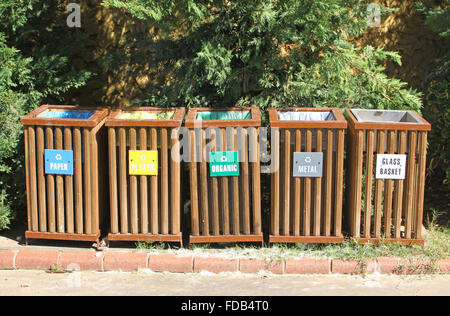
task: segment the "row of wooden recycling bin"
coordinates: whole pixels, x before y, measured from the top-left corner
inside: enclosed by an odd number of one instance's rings
[[[105,108],[84,108],[44,105],[23,118],[25,145],[28,227],[26,239],[55,239],[99,242],[101,228],[108,227],[108,241],[158,241],[182,243],[183,189],[190,186],[190,243],[243,242],[263,242],[260,143],[261,118],[258,108],[233,108],[223,109],[191,108],[184,123],[187,129],[182,129],[186,109],[139,108],[110,111]],[[423,244],[422,229],[427,140],[431,125],[413,111],[346,110],[347,119],[337,108],[286,108],[268,110],[271,129],[271,213],[269,243],[283,242],[308,243],[338,243],[344,241],[343,229],[360,242],[395,242]],[[189,161],[189,180],[182,177],[182,161]]]

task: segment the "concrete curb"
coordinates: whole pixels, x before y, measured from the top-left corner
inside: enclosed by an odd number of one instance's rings
[[[369,274],[373,273],[394,274],[450,273],[450,258],[439,260],[433,264],[428,260],[419,260],[409,261],[396,258],[379,258],[362,262],[355,260],[342,260],[326,258],[292,258],[282,261],[267,261],[259,259],[241,258],[227,259],[215,257],[187,256],[179,256],[167,253],[158,254],[143,252],[128,252],[110,251],[98,252],[91,250],[74,251],[58,250],[25,250],[0,250],[0,270],[18,270],[23,269],[46,270],[53,266],[68,270],[85,271],[137,271],[141,269],[148,269],[156,272],[195,273],[205,271],[213,273],[229,272],[256,273],[263,271],[278,274]]]

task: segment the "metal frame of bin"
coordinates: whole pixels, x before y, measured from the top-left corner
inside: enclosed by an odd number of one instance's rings
[[[346,110],[349,126],[347,173],[348,178],[347,195],[348,212],[346,221],[351,237],[361,243],[384,243],[399,242],[403,244],[414,244],[423,245],[422,228],[427,146],[427,136],[432,126],[414,111],[406,111],[416,116],[417,123],[409,122],[359,122],[351,110]],[[375,179],[374,172],[375,154],[407,154],[406,171],[406,178],[402,180]],[[364,201],[370,201],[370,203],[362,203],[362,197],[364,193]],[[412,152],[416,153],[414,155],[408,154]],[[387,225],[391,228],[386,230]]]
[[[259,128],[261,124],[259,109],[251,106],[251,108],[190,108],[184,125],[189,129],[190,147],[190,164],[191,212],[191,228],[190,243],[246,242],[263,242],[261,218],[260,167],[259,146]],[[202,157],[201,162],[196,162],[197,152],[209,154],[206,150],[206,128],[215,128],[210,136],[212,145],[209,152],[222,151],[238,151],[238,142],[243,143],[246,150],[239,151],[240,161],[240,175],[232,177],[210,177],[206,157]],[[199,112],[206,112],[205,111],[220,112],[251,111],[251,119],[223,120],[208,120],[200,121],[196,119]],[[251,128],[250,133],[245,128]],[[253,151],[248,149],[253,145]],[[220,129],[220,135],[216,134]]]
[[[271,178],[271,230],[268,243],[339,243],[344,241],[342,230],[343,182],[344,150],[345,134],[347,123],[341,111],[336,108],[283,108],[281,109],[269,109],[269,117],[273,135],[271,143],[273,164],[277,168],[273,172]],[[323,176],[319,178],[305,178],[293,177],[293,152],[324,152],[323,167]],[[279,112],[331,112],[336,120],[317,121],[297,120],[280,120]]]
[[[22,118],[21,122],[24,126],[28,229],[25,233],[26,245],[29,239],[43,239],[85,241],[96,242],[98,247],[102,222],[105,218],[105,204],[107,191],[103,189],[106,185],[104,177],[107,173],[102,162],[107,159],[106,135],[102,128],[109,112],[109,108],[103,108],[50,105],[43,105]],[[44,149],[73,150],[74,154],[74,175],[53,175],[44,173]],[[46,112],[55,110],[70,111],[91,111],[95,113],[88,119],[74,119],[44,118],[38,117]]]
[[[110,205],[111,221],[111,230],[108,236],[108,246],[111,241],[146,241],[179,242],[182,247],[181,216],[181,166],[180,155],[172,160],[171,149],[179,144],[179,132],[185,113],[185,108],[166,108],[141,107],[115,110],[109,117],[105,124],[108,128],[109,148]],[[143,176],[129,175],[128,168],[128,150],[158,150],[158,176]],[[174,112],[174,116],[170,119],[120,119],[119,116],[124,112],[131,112],[134,111],[163,112]]]

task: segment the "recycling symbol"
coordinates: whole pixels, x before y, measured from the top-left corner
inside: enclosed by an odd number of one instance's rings
[[[306,163],[311,163],[312,161],[311,157],[306,157],[305,160]]]
[[[228,160],[226,156],[223,156],[220,158],[221,162],[227,162]]]
[[[62,155],[61,154],[57,154],[55,157],[56,160],[58,161],[62,160]]]

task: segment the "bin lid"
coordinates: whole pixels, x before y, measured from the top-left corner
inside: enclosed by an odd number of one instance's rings
[[[206,111],[202,112],[198,112],[196,119],[197,120],[201,121],[218,120],[236,120],[251,119],[251,112],[249,111]]]
[[[108,127],[180,127],[184,118],[185,112],[185,108],[167,108],[145,107],[135,107],[137,108],[118,109],[113,111],[106,121],[105,125]]]
[[[334,115],[331,111],[325,112],[297,112],[287,111],[285,112],[279,112],[278,115],[280,120],[285,121],[336,121],[336,119]]]
[[[191,108],[189,110],[185,124],[186,127],[191,128],[222,127],[261,127],[261,120],[259,108],[255,107],[248,107],[246,108]]]
[[[386,110],[375,110],[355,109],[351,109],[352,113],[359,122],[376,122],[399,123],[413,123],[420,124],[422,123],[419,118],[416,114],[410,111]]]
[[[175,112],[173,111],[165,112],[135,111],[122,111],[118,118],[118,119],[139,120],[169,120],[173,118]]]
[[[347,127],[347,122],[342,114],[340,109],[334,108],[281,108],[277,109],[271,108],[269,111],[270,127],[287,128],[332,128],[341,129]]]
[[[105,119],[109,112],[109,108],[99,107],[83,107],[59,105],[43,105],[21,119],[22,125],[35,126],[48,126],[83,127],[95,127]]]
[[[38,118],[59,119],[89,119],[95,112],[91,111],[75,110],[48,110],[37,116]]]
[[[409,130],[430,130],[432,126],[414,111],[408,110],[388,110],[366,109],[352,109],[347,111],[349,120],[356,129],[386,129]]]

